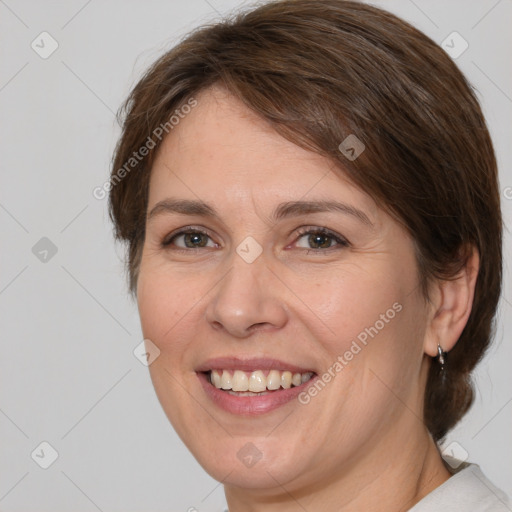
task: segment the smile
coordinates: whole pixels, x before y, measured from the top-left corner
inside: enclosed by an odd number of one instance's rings
[[[207,397],[213,404],[234,415],[251,416],[258,415],[270,412],[290,402],[315,381],[318,376],[314,371],[269,359],[261,359],[243,360],[235,358],[221,358],[207,362],[195,371]],[[302,406],[297,400],[297,406]]]
[[[257,370],[252,372],[248,372],[241,370],[236,370],[232,372],[225,370],[213,370],[209,372],[210,382],[218,389],[225,390],[238,395],[243,392],[248,392],[246,396],[264,393],[268,391],[275,391],[281,389],[288,389],[299,386],[304,383],[308,382],[313,376],[313,372],[299,373],[293,373],[290,371],[282,371],[274,370]]]

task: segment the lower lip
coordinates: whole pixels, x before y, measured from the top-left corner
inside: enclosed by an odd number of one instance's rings
[[[200,381],[207,396],[217,405],[226,411],[238,415],[253,416],[270,412],[280,407],[297,398],[297,396],[316,380],[317,375],[313,376],[309,381],[298,386],[287,389],[280,389],[261,396],[236,396],[217,388],[209,382],[208,374],[202,373],[197,373]]]

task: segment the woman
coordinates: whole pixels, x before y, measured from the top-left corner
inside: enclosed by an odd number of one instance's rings
[[[155,391],[173,427],[206,471],[224,484],[229,511],[317,510],[328,511],[509,511],[505,498],[473,464],[445,464],[436,445],[469,409],[473,396],[469,375],[489,344],[501,285],[501,221],[496,164],[492,145],[478,102],[460,71],[433,41],[393,15],[367,5],[339,0],[286,0],[269,3],[228,21],[200,29],[158,60],[136,86],[126,103],[123,131],[115,154],[109,203],[117,237],[127,243],[130,285],[137,298]]]

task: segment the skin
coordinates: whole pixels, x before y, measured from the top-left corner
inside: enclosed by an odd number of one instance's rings
[[[404,228],[378,207],[372,198],[356,187],[331,162],[282,138],[264,121],[219,87],[198,94],[198,104],[163,142],[153,166],[150,183],[147,226],[136,293],[144,336],[158,347],[161,355],[150,365],[152,381],[164,411],[185,444],[209,474],[223,482],[230,511],[295,511],[300,509],[331,511],[405,511],[450,477],[421,418],[427,370],[439,342],[448,352],[458,339],[469,317],[478,267],[476,252],[455,281],[433,283],[429,302],[421,294],[412,240]],[[243,417],[224,411],[207,398],[194,370],[209,358],[225,356],[277,358],[322,374],[349,349],[353,340],[397,303],[403,307],[306,406],[294,400],[276,410],[257,416]],[[373,225],[341,212],[303,213],[275,220],[272,214],[281,203],[296,201],[341,201],[364,212]],[[163,211],[150,215],[156,204],[168,198],[206,202],[216,211],[217,217]],[[262,247],[262,254],[250,265],[236,253],[236,247],[249,235]],[[207,246],[187,249],[184,236],[172,239],[171,245],[161,245],[174,233],[191,225],[209,234],[190,239]],[[311,247],[309,235],[302,232],[325,227],[349,242],[347,246],[322,236],[323,248]],[[252,443],[261,453],[261,460],[247,468],[236,455],[246,443]]]

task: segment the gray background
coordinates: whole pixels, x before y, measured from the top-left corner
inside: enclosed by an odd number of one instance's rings
[[[94,199],[92,190],[107,180],[111,155],[119,132],[113,115],[146,66],[189,30],[245,4],[236,0],[138,1],[105,0],[73,1],[0,0],[0,69],[1,167],[0,214],[2,249],[0,256],[0,296],[2,355],[0,362],[0,511],[185,511],[194,506],[199,512],[220,510],[224,501],[222,486],[206,475],[169,426],[153,391],[147,370],[132,354],[142,338],[135,304],[127,296],[121,259],[122,249],[113,244],[105,200]],[[470,46],[456,61],[479,92],[495,143],[500,168],[504,218],[509,227],[512,211],[511,137],[512,77],[510,61],[512,0],[442,1],[383,0],[376,3],[402,16],[440,43],[457,30]],[[457,453],[467,452],[470,460],[479,463],[490,479],[512,495],[512,444],[510,436],[512,415],[512,339],[510,271],[511,238],[507,229],[505,251],[505,292],[501,305],[496,343],[476,374],[478,393],[474,407],[447,441]],[[42,31],[48,31],[60,46],[45,60],[30,45]],[[58,459],[46,470],[37,465],[52,455],[48,449],[35,450],[44,440],[58,452]],[[58,251],[54,254],[42,238],[49,238]]]

